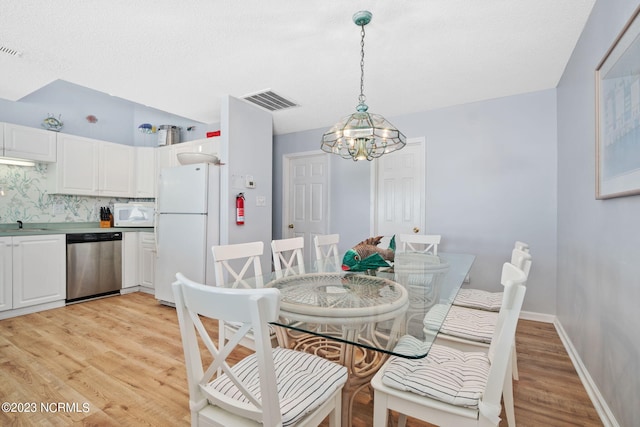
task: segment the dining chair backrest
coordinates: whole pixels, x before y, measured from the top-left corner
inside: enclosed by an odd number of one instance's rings
[[[525,274],[527,278],[528,278],[532,263],[532,257],[530,252],[515,248],[512,251],[510,263],[521,269]]]
[[[408,234],[399,234],[397,237],[399,241],[400,252],[416,252],[429,253],[435,255],[437,255],[439,245],[441,241],[441,235],[430,235]]]
[[[339,251],[338,253],[339,234],[331,234],[329,235],[316,235],[314,238],[314,242],[316,257],[316,261],[322,262],[323,261],[327,261],[334,262],[336,266],[340,264]]]
[[[519,316],[526,291],[526,283],[527,277],[523,271],[510,263],[504,263],[502,272],[501,281],[504,287],[503,300],[488,354],[491,364],[486,387],[482,400],[494,418],[498,418],[501,411],[501,400],[503,389],[508,380],[510,386],[512,380],[511,376],[512,350]]]
[[[303,237],[296,237],[287,239],[273,240],[271,243],[273,258],[274,270],[285,276],[292,274],[297,274],[304,273],[304,259],[303,257],[304,241]]]
[[[514,247],[514,248],[525,252],[529,252],[530,249],[528,244],[524,242],[520,241],[516,241]]]
[[[216,285],[234,288],[240,287],[249,288],[262,287],[262,272],[260,258],[264,251],[264,244],[261,240],[256,242],[226,245],[212,246],[212,251],[214,262]],[[244,264],[239,268],[234,268],[230,262],[245,259]],[[252,287],[245,279],[245,277],[253,277],[257,282]],[[253,272],[249,272],[252,267]]]
[[[277,320],[279,311],[279,291],[274,288],[266,288],[250,290],[206,286],[192,281],[178,273],[173,288],[185,356],[190,402],[190,408],[208,406],[207,400],[228,411],[263,422],[267,425],[275,425],[280,422],[281,414],[276,409],[280,407],[276,385],[276,378],[267,323]],[[256,355],[260,368],[259,397],[245,386],[246,381],[239,377],[230,367],[226,360],[242,336],[252,330],[256,345]],[[224,321],[243,323],[235,339],[227,342],[224,348],[217,347],[202,322],[201,316]],[[220,378],[220,372],[233,380],[249,402],[243,403],[236,399],[226,398],[224,394],[208,386],[211,381]],[[213,358],[211,365],[204,371],[202,364],[203,357],[198,341],[198,335]]]

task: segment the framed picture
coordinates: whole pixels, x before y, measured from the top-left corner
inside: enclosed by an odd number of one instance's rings
[[[596,69],[596,199],[605,199],[640,194],[640,16],[640,7],[638,7]]]

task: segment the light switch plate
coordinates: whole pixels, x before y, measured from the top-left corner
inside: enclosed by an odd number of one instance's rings
[[[264,196],[256,196],[256,206],[266,206],[266,197]]]

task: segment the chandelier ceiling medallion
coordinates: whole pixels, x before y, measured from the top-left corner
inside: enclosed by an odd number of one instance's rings
[[[406,137],[381,115],[367,113],[368,107],[365,103],[364,86],[364,48],[365,26],[371,21],[372,15],[370,11],[359,11],[353,15],[353,22],[361,27],[360,94],[358,98],[359,103],[356,108],[356,112],[342,119],[323,135],[321,149],[326,152],[336,154],[346,159],[361,160],[366,160],[370,161],[383,155],[403,148],[406,144]]]

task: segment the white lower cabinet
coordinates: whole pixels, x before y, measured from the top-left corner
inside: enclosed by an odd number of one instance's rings
[[[139,290],[153,292],[154,286],[154,277],[156,258],[155,235],[151,232],[125,232],[123,235],[123,247],[122,264],[123,272],[123,289],[139,287]],[[134,291],[137,289],[132,289],[129,291]]]
[[[12,237],[0,237],[0,311],[9,310],[13,308],[12,297],[13,293],[12,266],[13,251],[12,244]]]
[[[136,232],[123,232],[122,251],[122,288],[125,289],[134,287],[139,285],[138,278],[138,242],[140,233]]]
[[[154,289],[155,276],[156,254],[155,236],[154,233],[142,232],[140,234],[139,249],[139,260],[140,262],[138,271],[140,286],[152,290]]]
[[[2,265],[2,272],[0,276],[0,310],[6,310],[17,309],[55,302],[59,302],[63,304],[66,297],[66,244],[65,235],[40,235],[36,236],[17,236],[0,238],[0,265]]]

